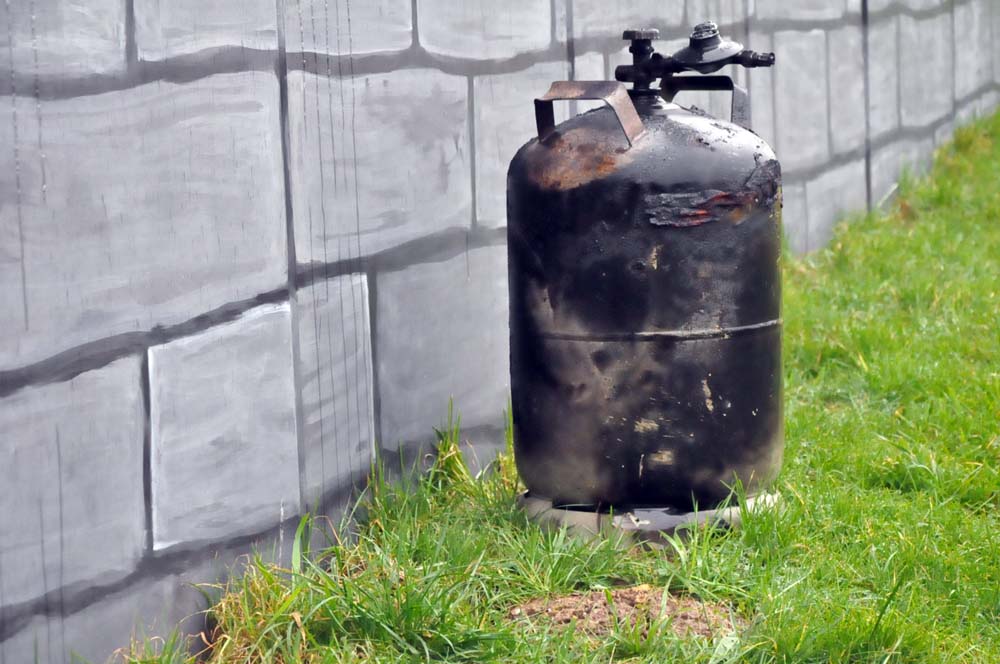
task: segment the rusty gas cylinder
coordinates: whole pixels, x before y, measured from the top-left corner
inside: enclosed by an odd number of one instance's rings
[[[510,164],[507,184],[512,399],[516,464],[530,493],[562,505],[609,507],[665,506],[683,510],[716,506],[739,481],[750,495],[761,491],[779,471],[783,449],[780,299],[780,168],[770,147],[751,130],[747,94],[727,76],[677,76],[682,70],[708,74],[726,65],[769,66],[774,54],[757,54],[719,36],[714,24],[701,24],[693,31],[689,46],[668,57],[652,49],[655,30],[626,31],[635,61],[616,70],[616,79],[634,84],[630,91],[620,82],[557,82],[535,104],[538,135],[521,148]],[[734,107],[729,121],[672,103],[678,90],[732,90]],[[600,99],[607,105],[554,125],[553,100]]]

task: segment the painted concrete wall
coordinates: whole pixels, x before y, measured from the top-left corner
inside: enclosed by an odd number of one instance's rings
[[[485,455],[499,436],[507,389],[504,176],[508,159],[533,132],[532,99],[558,78],[603,79],[628,56],[619,33],[625,27],[656,25],[670,49],[683,41],[690,24],[710,17],[757,50],[778,52],[776,69],[735,72],[750,87],[757,130],[774,146],[785,168],[785,226],[795,250],[820,247],[841,214],[876,204],[889,193],[903,165],[922,169],[955,124],[995,106],[1000,95],[1000,0],[639,0],[615,3],[595,0],[365,0],[20,0],[0,3],[0,663],[66,661],[72,651],[99,661],[127,640],[134,627],[161,632],[202,606],[190,582],[218,579],[237,556],[256,547],[272,558],[286,554],[298,513],[308,510],[337,514],[364,477],[376,448],[414,455],[440,422],[453,395],[469,437]],[[726,99],[702,94],[686,101],[725,114]]]

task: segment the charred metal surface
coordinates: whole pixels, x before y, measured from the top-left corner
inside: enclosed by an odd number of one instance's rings
[[[532,140],[513,158],[508,177],[508,228],[512,389],[516,460],[529,491],[559,504],[612,505],[618,508],[646,505],[707,508],[725,498],[737,478],[753,493],[768,483],[780,468],[782,445],[780,338],[780,169],[771,149],[756,135],[734,124],[688,112],[645,90],[631,93],[646,131],[630,147],[612,110],[600,108],[559,125],[542,141]]]
[[[696,192],[678,192],[647,195],[644,203],[650,224],[683,227],[694,226],[717,220],[725,220],[739,224],[760,206],[772,206],[778,193],[779,170],[776,161],[768,160],[756,167],[738,191],[728,192],[712,189]]]

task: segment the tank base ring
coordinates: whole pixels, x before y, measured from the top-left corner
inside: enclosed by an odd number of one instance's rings
[[[664,544],[664,536],[676,534],[682,536],[685,530],[693,526],[712,524],[726,528],[739,528],[741,521],[742,513],[739,505],[683,513],[671,508],[646,507],[619,513],[602,512],[590,509],[554,507],[551,500],[525,492],[518,497],[518,505],[525,512],[529,519],[544,527],[565,528],[572,534],[587,539],[621,534],[632,541],[660,545]],[[773,509],[779,503],[780,493],[762,493],[747,499],[745,506],[748,511]]]

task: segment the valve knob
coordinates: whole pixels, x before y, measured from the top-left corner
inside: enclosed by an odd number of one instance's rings
[[[654,78],[644,71],[642,65],[650,59],[654,52],[651,42],[659,37],[659,30],[654,28],[645,28],[643,29],[630,29],[623,31],[623,39],[631,41],[628,51],[633,54],[633,63],[631,68],[622,72],[623,80],[634,82],[633,90],[648,90]],[[620,75],[616,69],[616,78]]]
[[[709,21],[695,25],[690,35],[690,39],[693,41],[697,41],[710,40],[720,35],[718,27],[714,22]]]
[[[633,92],[640,93],[650,90],[652,83],[657,79],[664,79],[660,90],[673,89],[666,79],[676,74],[687,71],[693,71],[703,74],[713,73],[728,65],[741,65],[745,67],[768,67],[774,65],[775,57],[773,53],[758,53],[744,49],[742,44],[721,36],[716,22],[706,21],[693,26],[688,45],[670,55],[662,55],[654,51],[651,41],[659,38],[659,30],[652,28],[623,30],[623,38],[631,42],[628,50],[633,56],[631,64],[617,66],[615,70],[615,80],[633,83]]]
[[[659,38],[659,30],[654,28],[646,28],[644,29],[629,29],[624,31],[622,38],[625,40],[635,41],[636,40],[655,40]]]
[[[725,65],[731,64],[738,55],[743,51],[743,47],[740,43],[721,37],[716,23],[710,21],[697,24],[691,32],[688,46],[673,54],[672,60],[681,65],[685,69],[705,74],[716,71]]]

